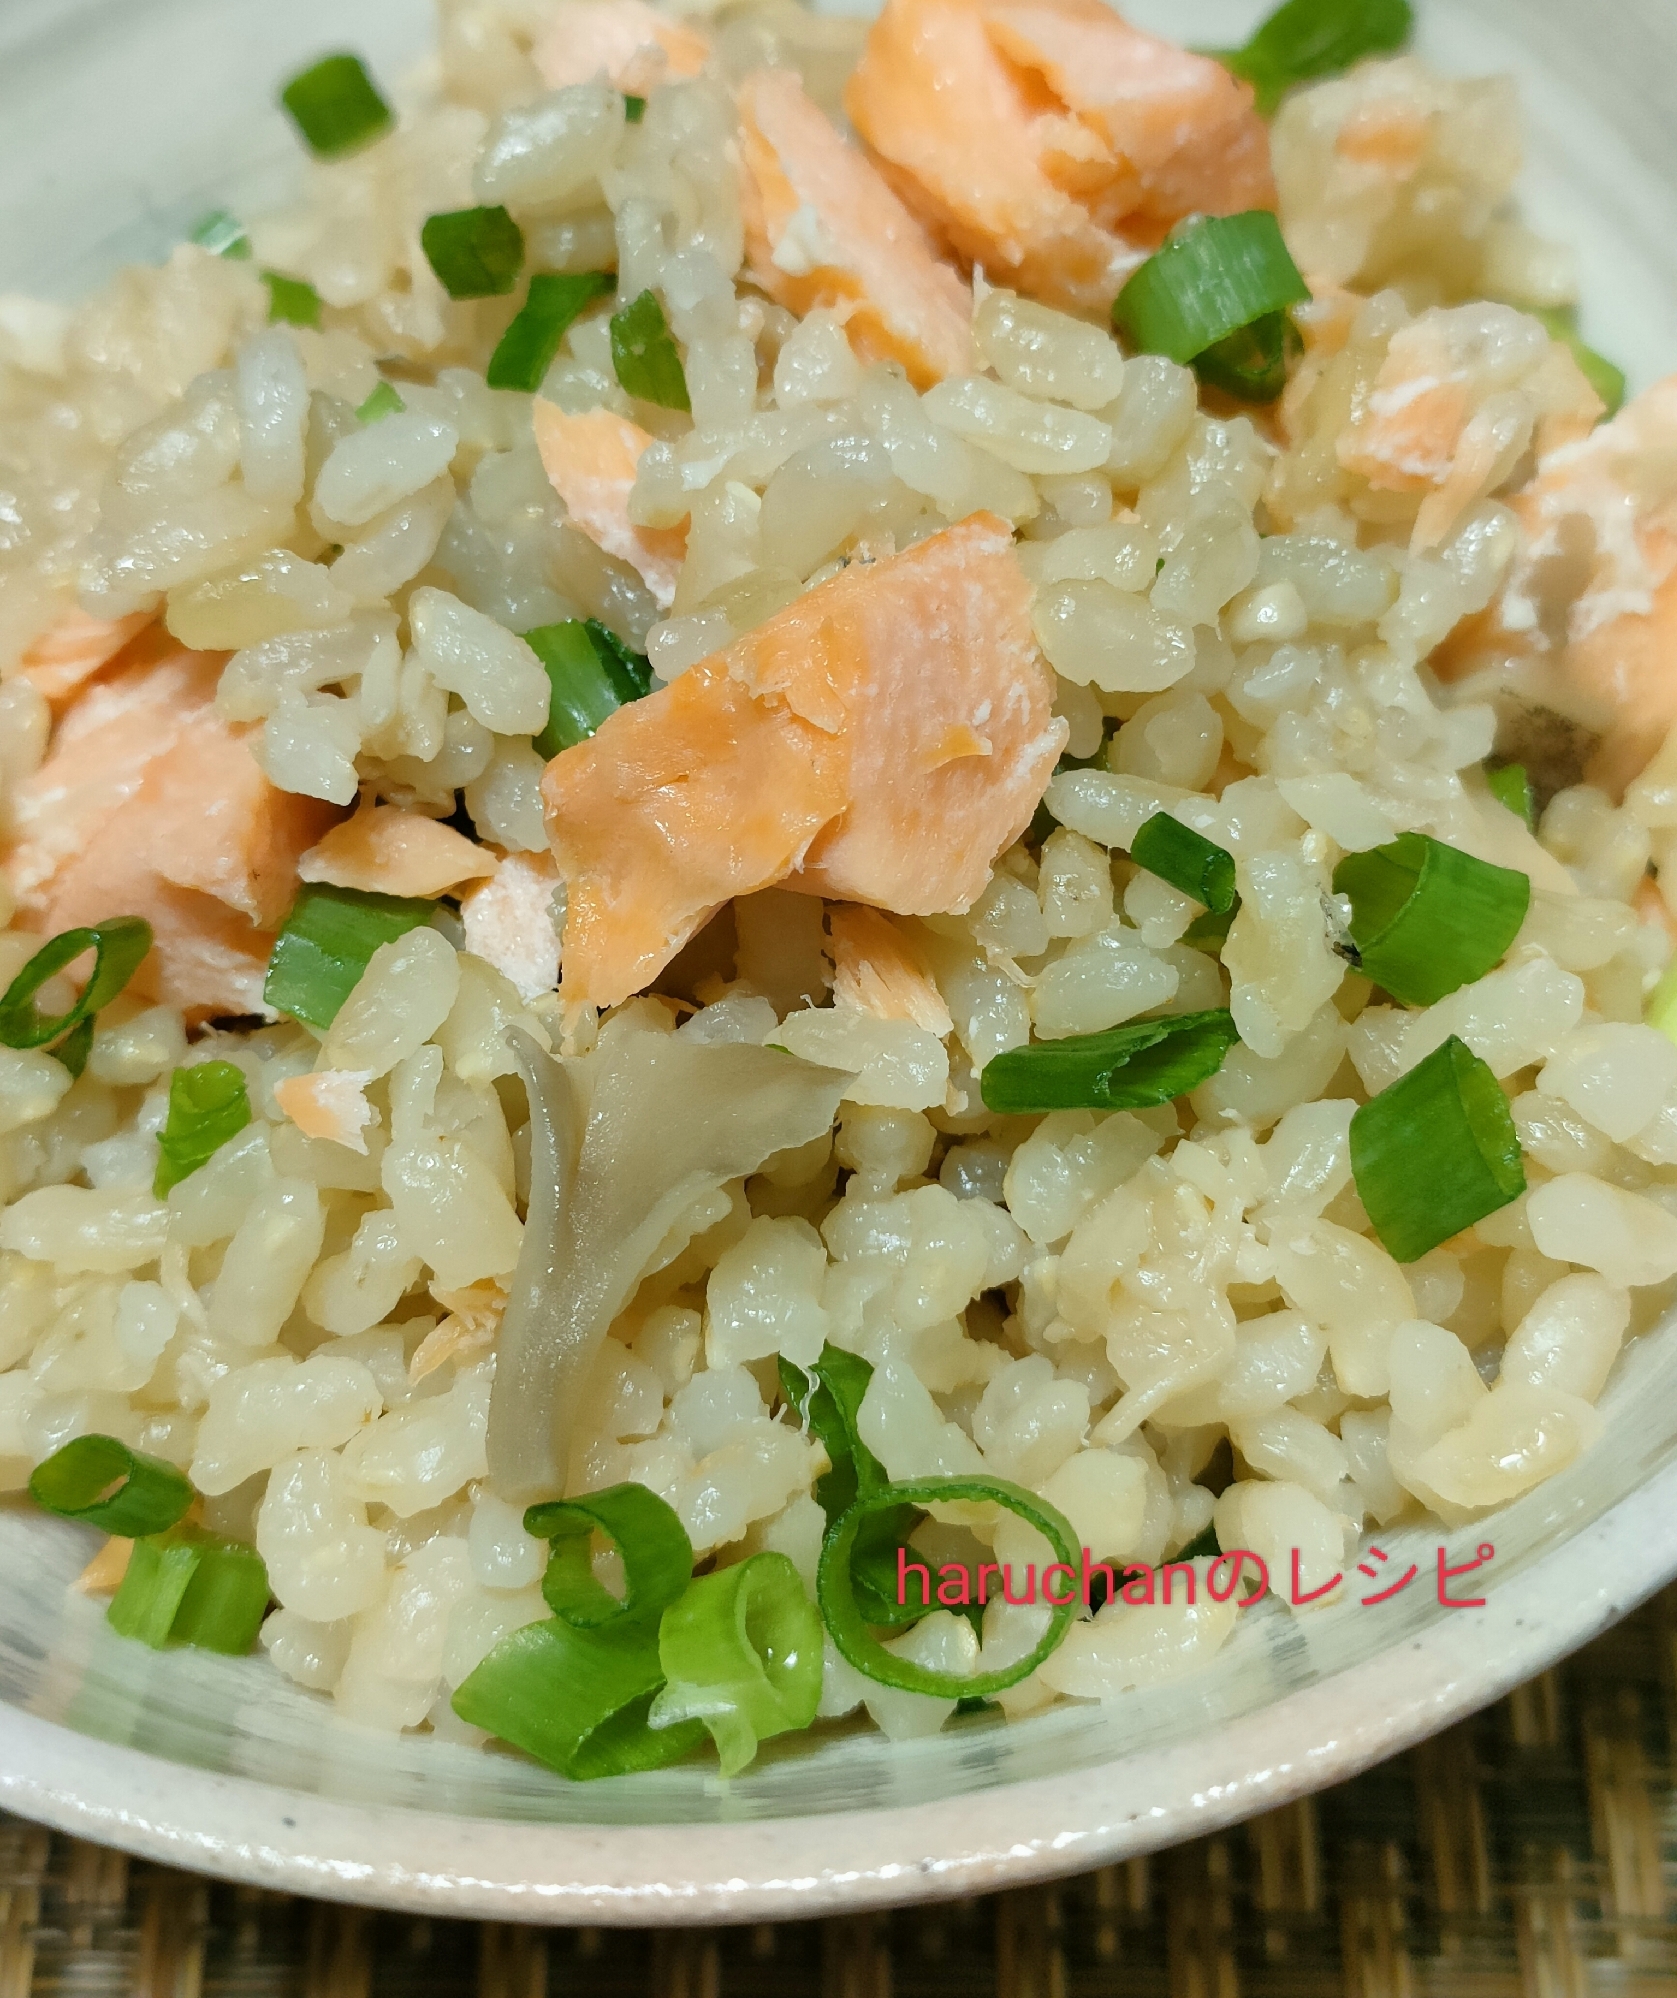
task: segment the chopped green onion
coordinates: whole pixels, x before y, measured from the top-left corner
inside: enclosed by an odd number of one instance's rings
[[[878,1489],[888,1482],[886,1471],[859,1436],[859,1410],[873,1372],[870,1362],[827,1342],[809,1375],[782,1357],[778,1363],[783,1394],[827,1454],[830,1467],[817,1481],[813,1492],[830,1526],[851,1507],[859,1493]],[[922,1518],[915,1507],[905,1506],[871,1517],[862,1530],[851,1569],[867,1622],[892,1627],[918,1620],[919,1610],[901,1605],[894,1587],[898,1553]]]
[[[1523,873],[1491,865],[1429,836],[1411,832],[1382,847],[1347,855],[1334,871],[1333,890],[1351,900],[1350,934],[1364,974],[1404,1005],[1427,1006],[1485,974],[1503,958],[1525,920],[1530,898],[1530,879]]]
[[[664,1679],[655,1629],[637,1621],[621,1620],[587,1631],[556,1617],[520,1628],[501,1640],[457,1688],[451,1702],[458,1717],[503,1739],[575,1781],[665,1766],[694,1750],[706,1737],[700,1722],[653,1731],[646,1714]]]
[[[640,123],[644,117],[646,106],[646,99],[642,96],[626,93],[624,99],[626,121],[631,124]]]
[[[394,123],[392,111],[372,81],[362,60],[353,54],[341,53],[327,56],[293,77],[281,90],[281,101],[307,146],[318,158],[338,158],[383,134]]]
[[[270,295],[269,324],[284,323],[313,328],[319,326],[324,302],[311,284],[271,270],[264,270],[260,276]]]
[[[193,1488],[184,1474],[163,1460],[132,1450],[115,1437],[93,1433],[72,1440],[35,1468],[29,1480],[30,1495],[44,1510],[128,1539],[163,1532],[181,1519],[193,1501]]]
[[[1220,954],[1240,907],[1240,899],[1237,893],[1228,911],[1207,914],[1195,920],[1184,934],[1182,941],[1190,947],[1215,955]]]
[[[218,209],[205,214],[188,233],[188,240],[216,255],[233,260],[248,260],[252,254],[252,246],[242,224],[226,209]]]
[[[167,1644],[185,1644],[230,1655],[245,1655],[252,1647],[269,1603],[270,1592],[265,1563],[253,1547],[180,1524],[164,1534],[136,1539],[125,1575],[108,1610],[108,1621],[121,1635],[133,1637],[159,1650]]]
[[[1170,1556],[1172,1562],[1182,1562],[1219,1556],[1222,1551],[1214,1523],[1208,1523],[1202,1530]]]
[[[1134,1109],[1167,1104],[1215,1074],[1239,1037],[1229,1011],[1218,1009],[1135,1022],[1102,1032],[1019,1047],[992,1059],[980,1074],[982,1097],[988,1109],[1005,1114],[1032,1114],[1062,1109]]]
[[[1674,958],[1662,975],[1644,1007],[1644,1021],[1673,1041],[1677,1041],[1677,958]]]
[[[265,1004],[322,1031],[329,1026],[361,977],[376,949],[428,921],[435,905],[428,901],[394,897],[319,884],[304,884],[284,923],[270,958],[264,989]]]
[[[991,1502],[1005,1507],[1046,1538],[1057,1563],[1079,1575],[1079,1538],[1059,1510],[1016,1484],[983,1476],[932,1476],[891,1484],[861,1495],[824,1540],[818,1568],[818,1600],[829,1637],[846,1661],[876,1683],[947,1699],[985,1699],[1031,1675],[1062,1642],[1081,1603],[1075,1589],[1065,1602],[1053,1606],[1045,1633],[1030,1653],[1007,1667],[965,1678],[938,1672],[888,1652],[867,1628],[868,1620],[857,1600],[852,1571],[852,1554],[869,1517],[902,1505],[924,1506],[947,1502]]]
[[[689,412],[691,405],[682,360],[658,296],[648,289],[613,315],[610,324],[612,356],[617,379],[628,394],[659,406]]]
[[[398,390],[390,382],[381,380],[355,412],[358,419],[364,425],[373,423],[386,416],[404,411],[406,406]]]
[[[1286,387],[1289,365],[1302,350],[1302,342],[1288,315],[1275,311],[1208,348],[1193,364],[1202,383],[1251,404],[1273,402]]]
[[[504,206],[495,204],[429,215],[421,229],[421,245],[432,269],[452,299],[459,300],[504,295],[512,291],[523,262],[525,247],[523,233]]]
[[[1453,1035],[1434,1052],[1355,1112],[1350,1127],[1350,1155],[1357,1192],[1379,1239],[1396,1261],[1409,1263],[1516,1198],[1526,1189],[1521,1152],[1507,1100],[1490,1067]]]
[[[488,364],[486,379],[491,388],[529,393],[537,392],[570,326],[593,300],[615,289],[615,276],[607,271],[575,274],[533,274],[523,306],[507,327]]]
[[[568,1501],[545,1503],[528,1508],[523,1519],[526,1532],[553,1543],[542,1586],[545,1599],[557,1617],[579,1629],[594,1629],[619,1622],[645,1624],[655,1620],[689,1586],[694,1551],[679,1518],[665,1501],[642,1484],[626,1483]],[[622,1559],[625,1593],[619,1600],[592,1573],[592,1540],[596,1530],[610,1540]]]
[[[1164,354],[1177,363],[1199,363],[1212,349],[1219,349],[1210,364],[1218,384],[1256,399],[1271,399],[1281,386],[1269,348],[1285,334],[1271,328],[1231,347],[1219,346],[1283,313],[1288,306],[1306,301],[1311,296],[1286,246],[1275,216],[1265,209],[1224,217],[1201,217],[1177,226],[1162,249],[1137,269],[1117,297],[1112,314],[1115,326],[1138,351]]]
[[[596,619],[590,618],[583,621],[596,650],[604,663],[613,686],[623,704],[644,697],[652,691],[653,679],[648,657],[635,652],[618,634]]]
[[[1259,111],[1270,116],[1286,91],[1304,81],[1341,72],[1368,56],[1398,50],[1408,41],[1414,22],[1409,0],[1288,0],[1266,19],[1241,49],[1220,54],[1227,68],[1254,85]]]
[[[1552,338],[1562,341],[1569,346],[1583,374],[1604,404],[1607,418],[1616,415],[1626,399],[1627,381],[1623,371],[1583,341],[1578,331],[1576,307],[1525,308],[1547,328]]]
[[[654,1729],[701,1721],[717,1744],[723,1776],[738,1774],[754,1757],[760,1740],[809,1727],[815,1717],[822,1683],[822,1621],[789,1557],[767,1550],[695,1581],[663,1617],[659,1634],[659,1657],[667,1682],[651,1704],[650,1721]]]
[[[1499,802],[1523,820],[1529,830],[1535,830],[1536,815],[1534,795],[1525,766],[1515,763],[1492,767],[1487,765],[1485,771],[1488,787]]]
[[[593,735],[610,714],[651,691],[650,665],[595,619],[565,621],[523,633],[548,675],[552,691],[548,725],[533,741],[538,753],[549,759]]]
[[[1217,914],[1231,912],[1235,903],[1235,864],[1231,854],[1164,812],[1154,814],[1141,826],[1130,845],[1130,854],[1135,863]]]
[[[82,1020],[61,1041],[48,1051],[66,1068],[73,1078],[79,1078],[84,1071],[91,1052],[94,1035],[94,1020],[90,1017]]]
[[[166,1124],[158,1137],[159,1158],[153,1181],[153,1194],[161,1199],[172,1187],[201,1168],[215,1152],[250,1124],[252,1115],[244,1073],[234,1064],[226,1061],[212,1061],[176,1069],[171,1078]]]
[[[815,1484],[815,1495],[831,1523],[849,1509],[859,1492],[876,1489],[888,1482],[887,1474],[857,1432],[859,1411],[873,1372],[870,1362],[827,1341],[809,1374],[782,1357],[778,1363],[782,1393],[827,1455],[830,1467]]]
[[[94,1016],[126,987],[152,947],[153,929],[142,917],[112,917],[92,927],[73,929],[55,936],[31,957],[0,997],[0,1045],[21,1049],[47,1048],[75,1075],[82,1073],[92,1045]],[[94,965],[79,998],[64,1014],[45,1018],[33,1003],[40,988],[89,950],[94,952]]]

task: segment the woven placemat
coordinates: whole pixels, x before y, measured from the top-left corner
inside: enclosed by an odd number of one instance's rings
[[[205,1881],[0,1816],[0,1998],[531,1998],[1011,1998],[1429,1998],[1575,1998],[1677,1991],[1677,1586],[1580,1652],[1467,1723],[1337,1788],[1207,1839],[1040,1888],[872,1916],[694,1931],[544,1930],[386,1914]]]

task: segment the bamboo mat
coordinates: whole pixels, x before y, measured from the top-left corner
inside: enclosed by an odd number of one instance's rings
[[[1436,1998],[1626,1998],[1677,1993],[1677,1585],[1577,1655],[1470,1721],[1338,1788],[1204,1840],[1041,1888],[866,1917],[698,1931],[541,1930],[377,1913],[200,1880],[0,1816],[0,1998],[784,1998]]]

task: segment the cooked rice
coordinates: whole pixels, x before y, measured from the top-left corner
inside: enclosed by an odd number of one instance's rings
[[[1663,767],[1623,798],[1571,781],[1529,837],[1484,787],[1499,711],[1435,680],[1428,655],[1499,590],[1520,540],[1506,497],[1580,399],[1578,373],[1532,319],[1489,297],[1564,302],[1568,261],[1508,209],[1520,138],[1507,84],[1445,81],[1406,56],[1297,92],[1274,128],[1285,229],[1316,285],[1281,451],[1267,421],[1202,407],[1189,370],[1121,354],[1105,330],[979,284],[977,372],[918,393],[895,366],[861,364],[831,312],[795,320],[745,280],[729,82],[771,45],[831,104],[855,48],[850,29],[776,5],[726,16],[721,72],[653,88],[638,126],[599,85],[540,93],[528,49],[547,8],[499,1],[446,11],[439,66],[388,142],[309,173],[294,207],[251,223],[257,259],[307,279],[328,305],[323,330],[269,325],[256,268],[185,246],[69,310],[7,301],[0,315],[0,812],[48,749],[48,703],[18,663],[75,602],[104,618],[162,609],[187,644],[229,653],[218,700],[280,788],[342,807],[362,797],[471,821],[506,860],[490,902],[382,948],[332,1028],[187,1029],[178,1011],[124,997],[106,1009],[80,1079],[42,1052],[0,1051],[0,1490],[76,1434],[107,1432],[188,1469],[211,1527],[256,1541],[279,1601],[262,1634],[272,1665],[366,1724],[465,1734],[448,1697],[501,1635],[541,1616],[541,1547],[487,1482],[485,1432],[496,1328],[520,1244],[529,1142],[506,1029],[576,1054],[605,1034],[769,1043],[856,1075],[833,1131],[696,1210],[613,1327],[570,1469],[572,1490],[636,1479],[669,1500],[703,1558],[782,1549],[813,1586],[823,1453],[778,1412],[777,1356],[808,1366],[829,1339],[874,1364],[860,1432],[893,1478],[976,1469],[1021,1482],[1062,1508],[1094,1558],[1153,1566],[1208,1527],[1307,1583],[1344,1567],[1362,1531],[1429,1513],[1453,1527],[1528,1490],[1592,1444],[1614,1355],[1660,1316],[1677,1280],[1677,1048],[1640,1020],[1677,913],[1644,886],[1677,820]],[[560,1010],[556,926],[538,786],[548,684],[515,631],[591,615],[644,649],[667,682],[855,555],[899,549],[983,507],[1015,523],[1074,758],[1047,788],[1054,830],[1006,852],[969,913],[900,922],[942,1002],[928,1018],[879,1017],[837,973],[819,902],[771,890],[749,900],[687,999],[637,998],[604,1021]],[[631,513],[648,530],[692,522],[672,605],[567,522],[535,452],[528,397],[489,391],[482,372],[513,301],[450,302],[418,249],[427,213],[505,201],[545,269],[617,267],[621,297],[657,288],[686,352],[694,421],[670,416],[639,467]],[[1529,1193],[1404,1268],[1374,1240],[1349,1172],[1351,1111],[1455,1033],[1488,1062],[1512,1099]],[[1532,911],[1503,968],[1421,1012],[1374,1003],[1323,919],[1336,859],[1412,829],[1531,874]],[[992,1116],[975,1077],[1009,1048],[1227,1003],[1243,1042],[1186,1104],[1142,1113]],[[1174,1677],[1228,1639],[1236,1614],[1235,1609],[1108,1607],[1002,1702],[1009,1715]],[[1392,490],[1370,414],[1370,385],[1451,355],[1498,440],[1476,476]],[[160,1202],[149,1191],[172,1071],[213,1057],[245,1072],[256,1121]],[[1236,856],[1241,905],[1221,961],[1183,942],[1197,905],[1126,857],[1140,824],[1164,808]],[[949,1670],[987,1669],[1030,1648],[1046,1611],[995,1604],[983,1628],[933,1615],[898,1647]],[[564,410],[631,409],[611,370],[604,300],[573,327],[543,389]],[[939,1727],[951,1704],[872,1686],[829,1650],[823,1715],[866,1709],[895,1738]],[[1402,176],[1335,148],[1348,119],[1419,120],[1425,158]],[[927,1547],[1029,1560],[1031,1536],[1010,1521],[923,1529]],[[394,356],[405,411],[363,428],[352,417]],[[0,985],[39,947],[26,919],[0,934]],[[303,1134],[304,1099],[347,1119],[353,1143]],[[522,936],[517,966],[475,954],[500,920]]]

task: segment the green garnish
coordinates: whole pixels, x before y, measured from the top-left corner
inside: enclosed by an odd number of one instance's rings
[[[648,1712],[665,1679],[659,1651],[660,1620],[690,1586],[692,1551],[688,1536],[668,1504],[642,1485],[623,1484],[573,1500],[536,1505],[525,1512],[525,1530],[554,1542],[543,1590],[554,1617],[518,1630],[499,1642],[453,1694],[454,1712],[577,1781],[667,1765],[703,1742],[704,1728],[697,1721],[654,1731],[648,1724]],[[595,1580],[590,1566],[593,1533],[603,1532],[621,1556],[627,1588],[621,1601]]]
[[[293,77],[282,89],[280,101],[293,120],[305,144],[320,159],[338,158],[382,135],[394,122],[392,111],[372,81],[362,60],[351,53],[329,55]]]
[[[579,1630],[557,1617],[518,1629],[499,1642],[454,1692],[451,1704],[458,1717],[506,1741],[574,1781],[660,1768],[684,1757],[704,1740],[705,1730],[699,1722],[654,1731],[647,1723],[648,1711],[664,1680],[655,1629],[617,1623],[595,1631]]]
[[[1182,941],[1191,947],[1213,955],[1219,955],[1225,944],[1234,919],[1240,908],[1240,897],[1236,894],[1228,910],[1223,912],[1210,912],[1194,921],[1183,935]]]
[[[651,1703],[650,1722],[655,1729],[702,1723],[715,1742],[725,1778],[748,1766],[763,1739],[809,1727],[815,1718],[822,1682],[822,1621],[789,1557],[765,1550],[710,1575],[696,1578],[664,1616],[659,1630],[659,1659],[667,1682]]]
[[[430,901],[392,897],[320,884],[304,884],[283,925],[270,958],[264,988],[265,1004],[320,1030],[328,1028],[365,971],[374,951],[428,921],[436,905]]]
[[[945,1502],[992,1502],[1003,1506],[1045,1537],[1055,1560],[1074,1577],[1080,1573],[1077,1535],[1059,1510],[1014,1483],[982,1476],[932,1476],[890,1484],[861,1494],[824,1540],[818,1571],[817,1593],[822,1618],[835,1647],[852,1666],[876,1683],[944,1699],[984,1699],[1030,1676],[1062,1642],[1081,1603],[1077,1589],[1052,1609],[1043,1636],[1029,1653],[1008,1667],[967,1677],[938,1672],[887,1652],[870,1631],[854,1585],[851,1557],[869,1518],[905,1506],[922,1507]]]
[[[1542,323],[1553,337],[1569,346],[1582,372],[1605,406],[1605,417],[1612,418],[1622,407],[1627,393],[1627,380],[1623,371],[1587,344],[1579,334],[1576,307],[1523,308]]]
[[[996,1056],[984,1067],[980,1078],[983,1101],[990,1110],[1005,1114],[1032,1114],[1062,1109],[1135,1109],[1165,1104],[1183,1095],[1214,1075],[1239,1037],[1229,1011],[1216,1009],[1170,1017],[1137,1021],[1099,1033],[1033,1044]]]
[[[1677,1043],[1677,958],[1667,967],[1644,1006],[1644,1022]]]
[[[72,929],[53,938],[31,957],[0,997],[0,1045],[18,1049],[46,1048],[77,1077],[82,1073],[92,1046],[95,1015],[124,989],[152,947],[153,929],[142,917],[112,917],[93,927]],[[35,1005],[35,994],[53,977],[91,949],[94,953],[94,965],[80,996],[64,1014],[44,1017]]]
[[[1302,352],[1302,341],[1286,312],[1273,312],[1219,342],[1198,357],[1193,366],[1202,383],[1242,401],[1266,404],[1278,398],[1286,387],[1288,365]]]
[[[1177,225],[1161,250],[1134,271],[1113,305],[1113,324],[1138,351],[1160,353],[1181,364],[1193,364],[1214,384],[1254,401],[1272,400],[1284,385],[1287,344],[1285,309],[1311,296],[1288,250],[1275,216],[1265,209],[1224,217],[1202,217]]]
[[[1347,855],[1334,871],[1333,890],[1351,900],[1350,932],[1364,974],[1402,1004],[1423,1008],[1482,976],[1502,960],[1523,923],[1530,901],[1530,880],[1525,874],[1492,865],[1421,833],[1405,833],[1386,846]]]
[[[1525,766],[1515,763],[1484,767],[1488,786],[1499,802],[1523,820],[1529,830],[1535,830],[1536,819],[1535,798]]]
[[[691,406],[682,360],[658,296],[648,289],[613,315],[610,324],[612,356],[617,379],[628,394],[657,405],[689,413]]]
[[[436,276],[452,299],[463,300],[510,294],[523,263],[525,247],[523,233],[504,206],[494,205],[433,214],[427,218],[421,229],[421,246]]]
[[[536,393],[572,323],[593,300],[615,289],[615,275],[606,271],[575,274],[538,273],[531,278],[525,303],[505,331],[488,364],[486,379],[490,388]]]
[[[319,326],[323,309],[323,300],[313,286],[307,282],[270,270],[264,270],[260,275],[270,297],[269,324],[284,323],[313,328]]]
[[[35,1468],[28,1481],[30,1496],[47,1512],[97,1528],[109,1534],[131,1538],[163,1532],[182,1519],[194,1499],[193,1487],[182,1472],[163,1460],[133,1450],[112,1436],[88,1433],[64,1445]]]
[[[154,1196],[161,1198],[175,1185],[202,1167],[211,1156],[251,1122],[252,1115],[244,1073],[234,1064],[226,1061],[212,1061],[176,1069],[171,1078],[167,1120],[158,1138],[159,1156],[153,1183]]]
[[[877,1490],[889,1483],[886,1471],[859,1436],[859,1410],[874,1370],[869,1361],[827,1342],[809,1374],[781,1356],[778,1365],[782,1395],[827,1454],[830,1467],[817,1481],[813,1492],[831,1528],[861,1493]],[[876,1626],[895,1627],[918,1620],[921,1610],[898,1600],[895,1582],[898,1553],[921,1520],[919,1509],[907,1505],[872,1515],[862,1526],[850,1569],[866,1622]]]
[[[1519,1196],[1525,1189],[1521,1150],[1507,1100],[1490,1067],[1453,1035],[1415,1067],[1356,1111],[1350,1125],[1350,1154],[1357,1192],[1380,1241],[1397,1261],[1409,1263]]]
[[[135,1540],[126,1574],[108,1609],[108,1622],[122,1635],[135,1638],[153,1648],[183,1644],[231,1655],[244,1655],[251,1650],[271,1597],[265,1563],[253,1547],[182,1524],[165,1533]]]
[[[1406,45],[1414,26],[1410,0],[1286,0],[1239,50],[1217,52],[1231,71],[1254,85],[1259,112],[1270,116],[1286,91],[1303,82],[1344,71],[1367,56],[1392,52]]]
[[[213,254],[234,260],[248,260],[252,254],[252,246],[242,224],[226,209],[216,209],[201,217],[188,233],[188,240]]]
[[[650,665],[595,619],[565,621],[522,634],[547,671],[552,691],[548,725],[533,740],[538,753],[549,759],[589,738],[615,710],[651,692]]]
[[[642,121],[646,107],[646,99],[642,96],[625,93],[624,102],[626,122],[636,124]]]
[[[693,1547],[679,1519],[668,1504],[643,1485],[627,1483],[569,1501],[542,1503],[524,1513],[525,1532],[551,1542],[550,1560],[543,1581],[543,1595],[556,1615],[577,1629],[596,1629],[611,1623],[652,1623],[687,1588],[693,1569]],[[610,1541],[620,1556],[626,1584],[622,1598],[615,1596],[595,1579],[592,1570],[592,1541],[596,1531]]]
[[[1130,853],[1134,862],[1218,915],[1231,912],[1236,900],[1234,859],[1227,850],[1211,842],[1166,813],[1156,813],[1143,824],[1131,842]]]
[[[1214,1523],[1208,1523],[1202,1530],[1169,1557],[1172,1562],[1179,1562],[1218,1557],[1222,1551]]]
[[[358,419],[364,425],[373,423],[386,416],[404,411],[407,406],[394,385],[382,379],[355,412]]]

